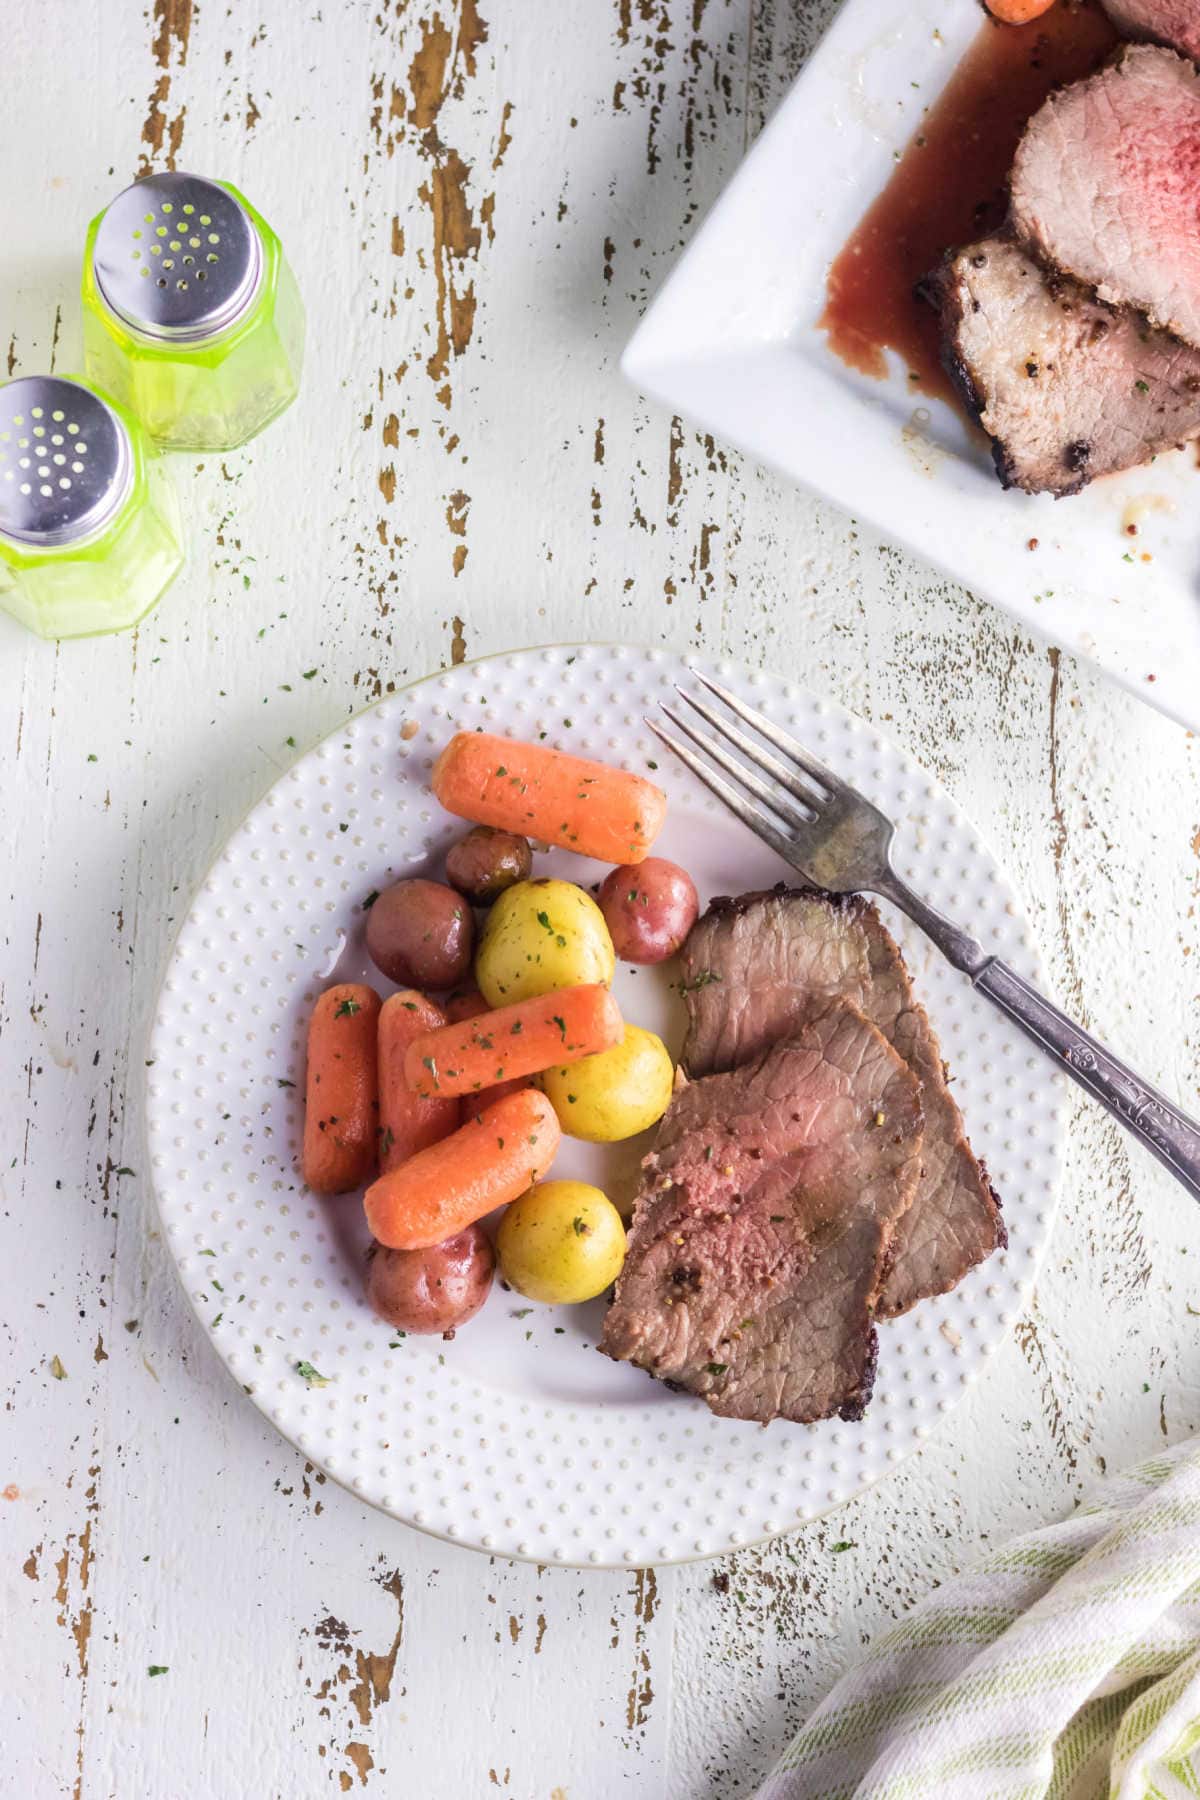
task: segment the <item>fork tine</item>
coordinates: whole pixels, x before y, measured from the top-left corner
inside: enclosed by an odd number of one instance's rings
[[[648,716],[644,722],[660,741],[679,757],[698,779],[706,786],[754,833],[773,848],[784,860],[796,866],[794,849],[785,836],[728,782]]]
[[[805,783],[791,773],[777,757],[753,741],[734,725],[676,683],[676,690],[682,699],[713,727],[724,739],[735,744],[744,755],[771,776],[813,814],[818,814],[827,803],[827,797],[816,790],[813,783]]]
[[[794,833],[802,830],[810,824],[809,820],[796,812],[778,791],[760,779],[753,771],[728,753],[722,746],[702,733],[670,705],[660,702],[663,711],[701,753],[727,772],[742,788],[747,789]]]
[[[719,683],[695,670],[689,670],[692,677],[722,700],[731,710],[794,761],[813,779],[825,787],[831,795],[838,794],[859,799],[858,792],[794,739]]]

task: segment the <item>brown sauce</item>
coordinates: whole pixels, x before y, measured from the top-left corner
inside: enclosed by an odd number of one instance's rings
[[[1094,0],[1060,0],[1036,22],[1016,28],[986,19],[944,90],[903,152],[891,178],[833,262],[828,278],[826,306],[820,322],[835,353],[850,366],[878,379],[887,375],[886,348],[904,360],[912,389],[953,400],[955,395],[939,360],[938,322],[934,309],[914,296],[914,286],[938,264],[944,252],[995,229],[1006,217],[1008,172],[1023,128],[1054,87],[1092,73],[1120,40]]]

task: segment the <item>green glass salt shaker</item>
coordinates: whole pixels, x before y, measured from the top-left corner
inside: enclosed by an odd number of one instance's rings
[[[165,448],[210,451],[235,448],[259,432],[291,403],[297,393],[303,354],[304,316],[299,294],[277,236],[245,198],[231,185],[182,172],[146,176],[121,193],[92,223],[87,234],[83,275],[84,343],[88,376],[136,414],[152,437]]]
[[[177,498],[164,464],[134,418],[80,379],[31,375],[0,384],[0,606],[43,638],[66,638],[112,632],[133,626],[155,603],[183,563],[183,539]]]

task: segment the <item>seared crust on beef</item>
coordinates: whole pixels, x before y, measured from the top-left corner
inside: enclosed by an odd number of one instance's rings
[[[1104,306],[1068,277],[1049,275],[1009,237],[1000,235],[972,244],[946,260],[925,285],[926,294],[940,309],[944,363],[971,411],[991,437],[993,455],[1002,484],[1029,491],[1073,495],[1095,477],[1137,465],[1200,434],[1200,352],[1151,327],[1133,311]]]

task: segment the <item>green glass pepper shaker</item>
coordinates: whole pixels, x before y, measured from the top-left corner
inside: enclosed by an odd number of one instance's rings
[[[184,561],[178,499],[163,462],[135,419],[80,379],[31,375],[0,384],[0,606],[42,637],[65,638],[117,631],[134,625],[155,603]]]
[[[298,291],[277,236],[233,186],[180,172],[147,176],[121,193],[88,227],[83,270],[84,345],[88,376],[136,414],[152,437],[166,448],[209,451],[235,448],[256,434],[291,403],[298,389],[304,342],[304,314]]]

